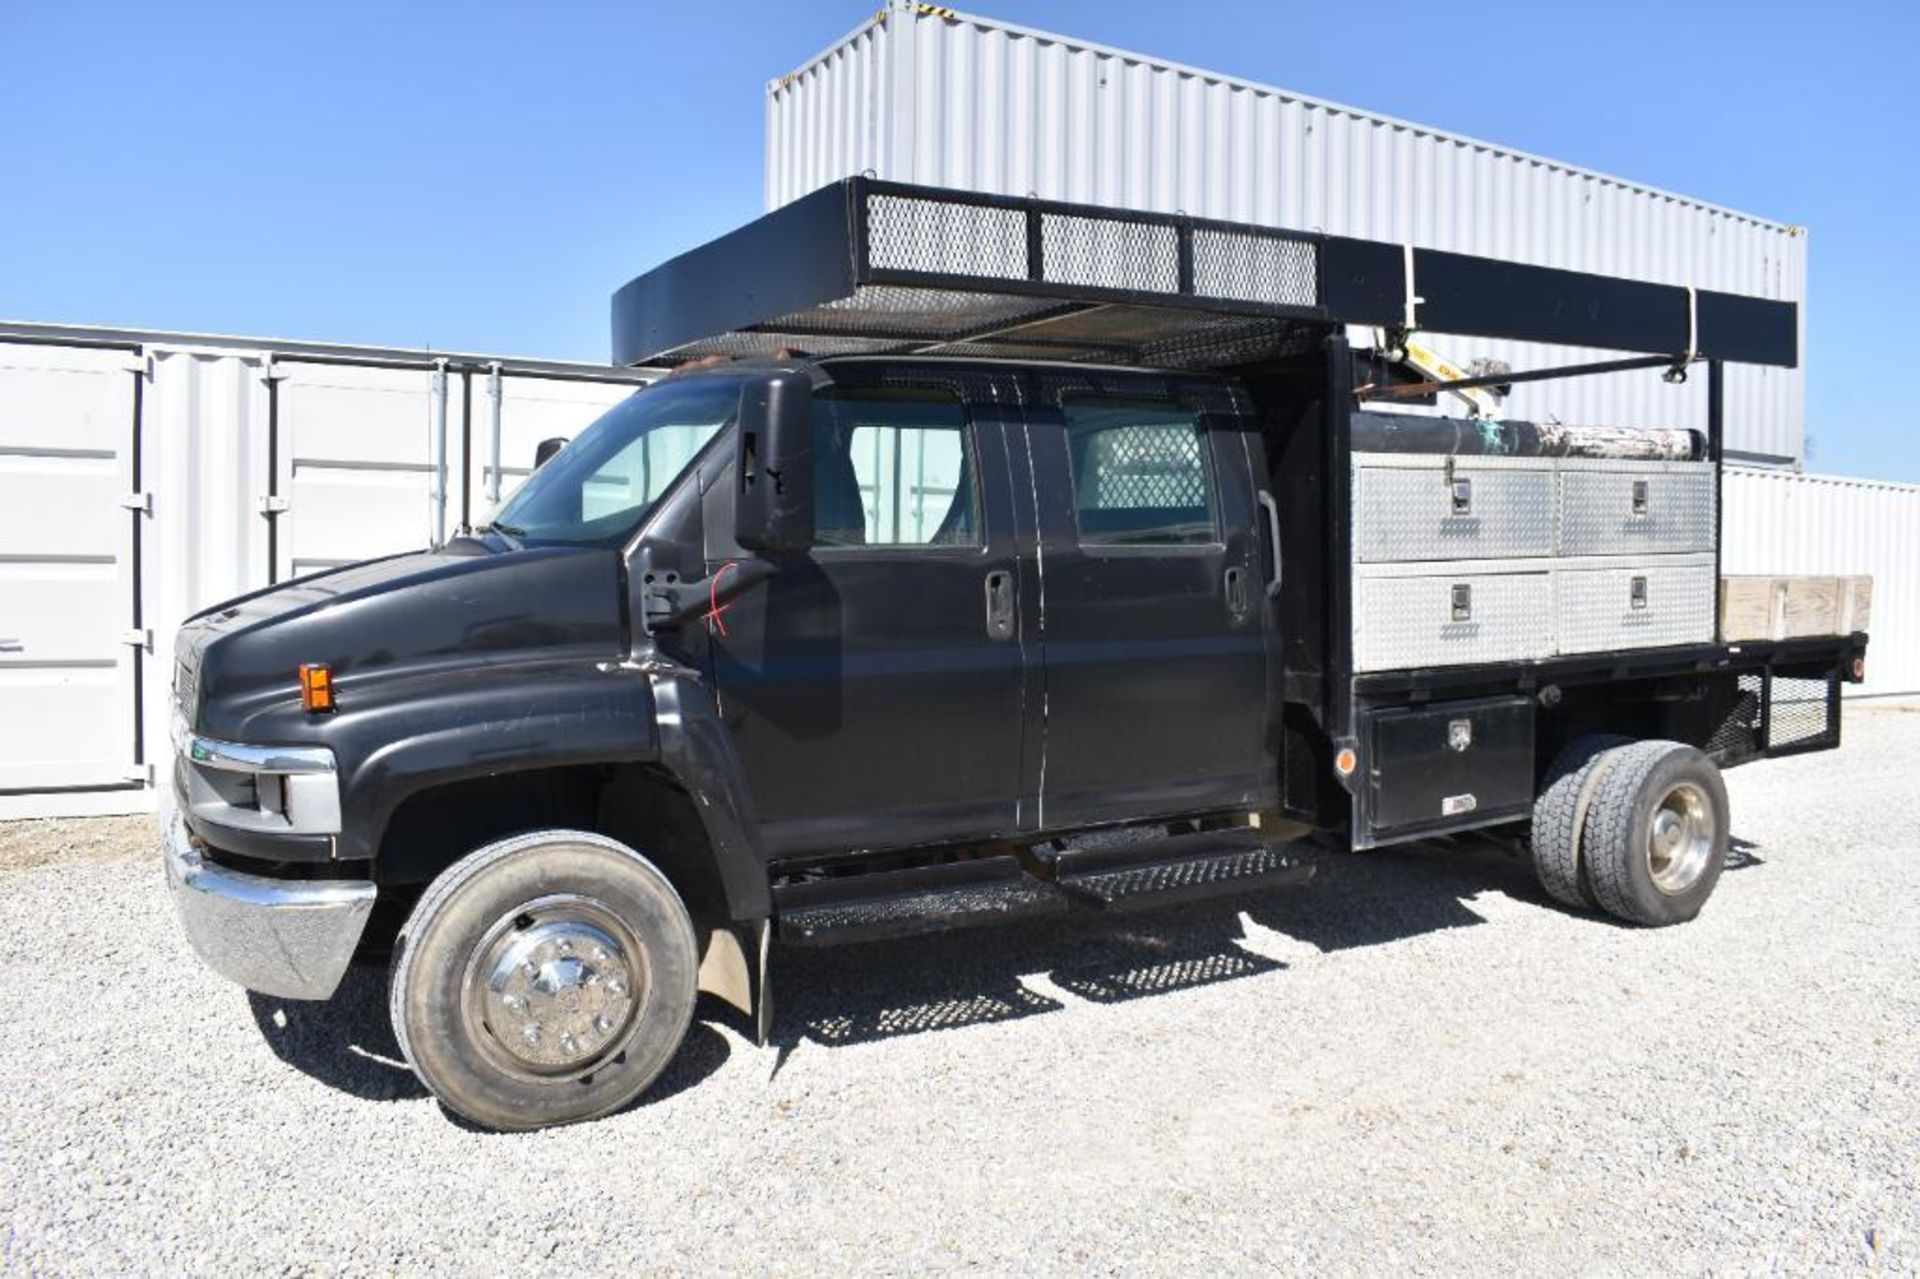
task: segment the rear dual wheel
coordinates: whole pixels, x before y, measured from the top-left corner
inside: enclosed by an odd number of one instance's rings
[[[1586,738],[1573,743],[1555,765],[1536,805],[1533,844],[1536,869],[1549,894],[1568,906],[1595,905],[1620,919],[1648,926],[1663,926],[1694,919],[1712,893],[1726,862],[1729,814],[1725,785],[1715,764],[1697,749],[1677,742]]]
[[[482,1126],[498,1129],[532,1129],[610,1114],[637,1098],[668,1064],[686,1034],[694,1003],[698,959],[694,931],[680,897],[662,873],[636,851],[595,833],[555,830],[518,836],[483,847],[454,865],[430,886],[399,935],[390,988],[390,1009],[397,1040],[409,1064],[447,1108]]]

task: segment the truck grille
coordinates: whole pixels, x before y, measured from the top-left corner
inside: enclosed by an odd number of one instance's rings
[[[173,682],[173,697],[176,708],[191,724],[197,713],[200,688],[200,672],[205,639],[196,629],[185,629],[180,632],[176,644],[176,658]]]

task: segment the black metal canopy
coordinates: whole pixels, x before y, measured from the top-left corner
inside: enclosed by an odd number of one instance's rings
[[[1393,244],[1179,216],[980,194],[855,178],[830,185],[635,278],[612,297],[613,358],[620,364],[673,364],[713,354],[750,355],[791,348],[814,354],[934,352],[1195,368],[1239,363],[1317,342],[1331,326],[1353,324],[1599,348],[1627,352],[1791,367],[1797,362],[1797,316],[1792,303],[1567,271]]]

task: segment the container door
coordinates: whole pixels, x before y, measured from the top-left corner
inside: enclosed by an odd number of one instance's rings
[[[459,403],[454,402],[444,437],[436,431],[449,377],[434,371],[277,360],[279,376],[274,419],[274,495],[268,502],[281,508],[275,516],[275,569],[278,581],[361,560],[426,547],[452,527],[447,515],[448,478],[457,465]]]
[[[137,684],[145,637],[138,634],[137,543],[142,513],[128,502],[135,489],[137,437],[136,378],[127,352],[0,342],[0,792],[127,786],[142,778],[137,766]]]

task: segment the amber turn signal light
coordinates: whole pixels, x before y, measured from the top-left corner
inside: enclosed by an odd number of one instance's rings
[[[325,664],[302,664],[299,668],[299,677],[303,706],[308,713],[332,712],[335,708],[329,666]]]
[[[1337,754],[1335,760],[1335,768],[1341,777],[1351,777],[1357,766],[1357,754],[1352,748],[1343,748]]]

